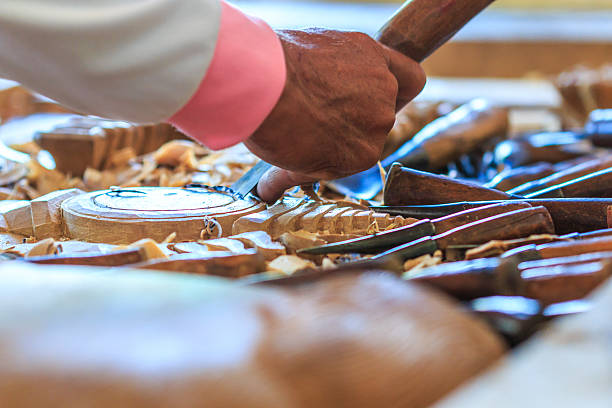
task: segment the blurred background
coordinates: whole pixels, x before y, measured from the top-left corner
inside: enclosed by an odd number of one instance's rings
[[[529,75],[555,75],[578,64],[598,66],[610,61],[612,54],[612,0],[498,0],[457,35],[455,39],[425,62],[425,67],[429,75],[449,77],[490,77],[513,78]],[[237,0],[233,2],[249,13],[260,16],[276,28],[299,28],[314,26],[363,31],[373,35],[386,20],[399,6],[403,1],[352,0],[338,1],[276,0]]]

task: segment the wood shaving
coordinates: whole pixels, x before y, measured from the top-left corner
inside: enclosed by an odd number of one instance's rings
[[[57,244],[53,238],[48,238],[39,242],[30,249],[25,256],[25,258],[37,257],[42,256],[53,255],[58,253],[58,248],[59,244]]]
[[[427,254],[417,258],[409,260],[404,263],[404,278],[408,279],[416,273],[426,268],[440,264],[443,262],[443,256],[442,252],[438,250],[433,255]]]
[[[162,242],[162,244],[168,244],[174,242],[177,236],[177,233],[175,232],[173,232],[165,238]]]

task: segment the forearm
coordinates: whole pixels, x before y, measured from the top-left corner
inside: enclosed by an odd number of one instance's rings
[[[247,19],[243,14],[216,0],[109,0],[86,2],[79,0],[2,0],[0,8],[0,75],[17,81],[80,112],[136,122],[155,122],[167,120],[211,147],[223,147],[243,140],[256,129],[277,101],[284,84],[284,61],[278,40],[269,27],[259,21]],[[247,105],[256,107],[249,111]]]

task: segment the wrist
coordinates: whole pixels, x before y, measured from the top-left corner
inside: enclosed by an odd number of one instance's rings
[[[167,121],[185,133],[213,149],[221,149],[244,141],[256,130],[275,107],[284,89],[286,78],[286,69],[284,53],[280,40],[274,31],[263,21],[248,16],[226,3],[222,2],[221,25],[213,58],[203,79],[190,101]]]

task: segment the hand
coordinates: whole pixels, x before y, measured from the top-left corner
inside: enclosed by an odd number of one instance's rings
[[[380,158],[385,140],[395,121],[395,113],[418,94],[425,84],[425,74],[416,62],[360,33],[316,29],[305,31],[283,31],[278,33],[284,48],[287,67],[287,81],[282,95],[277,105],[259,128],[245,143],[252,152],[264,160],[278,167],[265,174],[258,186],[258,195],[267,202],[275,201],[289,187],[307,183],[344,177],[372,167]]]

